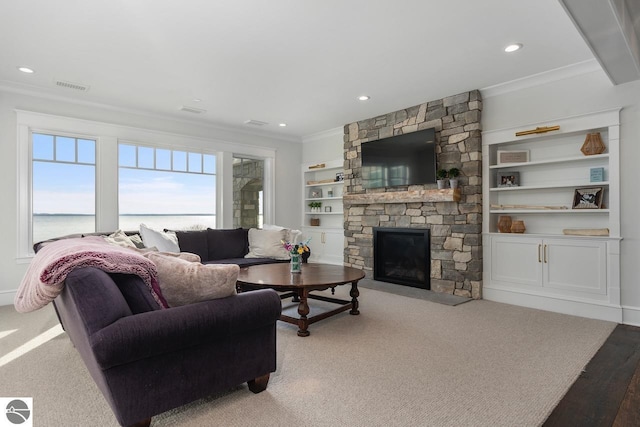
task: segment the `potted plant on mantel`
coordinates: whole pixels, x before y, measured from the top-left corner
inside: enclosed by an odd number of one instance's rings
[[[443,169],[439,169],[436,171],[437,183],[437,188],[440,189],[444,189],[445,187],[446,177],[447,179],[448,174],[447,170]]]
[[[457,168],[453,168],[449,169],[448,174],[450,184],[450,188],[454,189],[459,187],[458,186],[458,180],[457,178],[460,174],[460,170]]]

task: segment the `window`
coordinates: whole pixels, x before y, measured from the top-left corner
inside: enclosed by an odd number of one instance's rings
[[[264,221],[263,192],[264,186],[264,160],[239,157],[234,157],[233,162],[233,184],[234,190],[233,195],[234,211],[233,215],[234,223],[234,227],[251,228],[261,228]]]
[[[31,133],[32,145],[32,243],[68,234],[94,232],[95,228],[96,152],[96,140],[41,133]]]
[[[120,143],[118,147],[119,169],[119,227],[124,230],[137,230],[142,222],[152,228],[181,230],[195,228],[216,228],[216,155]]]
[[[96,231],[137,230],[143,220],[149,227],[181,229],[197,226],[232,228],[233,224],[232,179],[233,153],[241,152],[243,156],[262,159],[264,166],[264,195],[261,211],[265,222],[273,221],[274,169],[275,150],[222,141],[214,138],[198,138],[172,133],[20,110],[16,110],[17,126],[17,227],[16,263],[28,263],[33,258],[33,242],[70,233],[86,233]],[[57,226],[48,228],[55,217]]]

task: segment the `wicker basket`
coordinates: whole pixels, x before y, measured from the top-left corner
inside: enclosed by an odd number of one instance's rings
[[[310,225],[313,226],[319,226],[320,224],[320,219],[318,218],[311,218],[310,221]]]

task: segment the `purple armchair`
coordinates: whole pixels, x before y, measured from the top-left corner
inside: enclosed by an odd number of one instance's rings
[[[91,375],[111,407],[118,422],[124,426],[149,424],[153,416],[203,397],[226,390],[247,381],[249,390],[255,393],[265,390],[270,374],[276,367],[276,322],[282,309],[279,295],[273,290],[261,290],[168,309],[160,309],[138,276],[119,274],[109,274],[94,268],[88,267],[75,270],[67,276],[63,292],[54,301],[62,324],[81,356]]]

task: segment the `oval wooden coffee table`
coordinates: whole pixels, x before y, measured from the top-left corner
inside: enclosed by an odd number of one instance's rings
[[[357,298],[359,294],[356,283],[366,276],[362,270],[344,266],[312,263],[302,263],[302,273],[291,273],[289,263],[276,263],[251,266],[241,268],[237,281],[238,291],[260,288],[270,288],[282,293],[281,299],[292,297],[295,302],[299,302],[298,309],[299,319],[282,314],[280,320],[299,326],[298,336],[305,337],[310,335],[308,328],[310,324],[350,309],[350,315],[359,315]],[[352,299],[348,301],[320,295],[313,295],[309,292],[329,289],[346,283],[351,283],[350,295]],[[339,308],[307,318],[309,311],[308,299],[314,299],[339,304]]]

